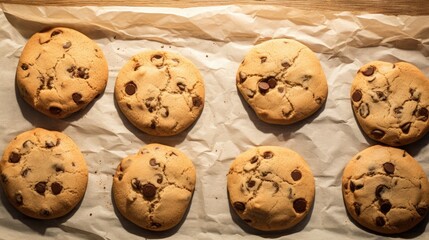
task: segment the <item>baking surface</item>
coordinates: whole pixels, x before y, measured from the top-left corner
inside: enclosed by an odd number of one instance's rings
[[[341,193],[341,177],[344,166],[358,152],[375,143],[365,137],[358,127],[350,105],[349,91],[351,82],[360,66],[372,60],[412,62],[429,77],[429,16],[390,16],[378,14],[357,14],[346,12],[309,11],[279,6],[221,6],[190,8],[122,7],[44,7],[0,4],[0,65],[2,76],[0,96],[2,117],[0,121],[0,149],[4,149],[13,137],[36,126],[61,131],[77,142],[89,166],[89,185],[83,201],[70,215],[53,221],[38,221],[23,216],[10,205],[0,190],[0,230],[2,239],[44,239],[48,238],[75,239],[138,239],[145,238],[194,239],[259,239],[263,237],[274,239],[382,239],[383,237],[360,228],[347,216]],[[50,119],[32,109],[17,93],[14,82],[16,65],[27,39],[35,32],[50,26],[71,27],[87,35],[100,45],[109,63],[109,82],[103,95],[85,110],[65,120]],[[190,129],[174,137],[152,137],[141,132],[131,125],[120,112],[114,100],[113,88],[118,72],[132,55],[147,49],[161,49],[179,53],[193,61],[203,75],[206,86],[206,100],[202,115]],[[226,175],[233,160],[239,153],[258,145],[276,145],[290,148],[304,157],[315,175],[316,195],[313,209],[303,222],[291,230],[269,234],[256,231],[245,226],[230,209],[226,188]],[[276,126],[261,122],[237,92],[235,85],[236,71],[245,54],[255,44],[267,39],[284,37],[295,39],[306,45],[318,55],[328,80],[329,92],[326,104],[310,118],[290,126]],[[192,159],[197,170],[197,182],[191,205],[184,221],[174,230],[157,234],[142,230],[124,219],[113,206],[111,193],[112,177],[122,157],[136,153],[142,145],[156,142],[176,147]],[[421,164],[425,172],[429,174],[429,134],[419,141],[404,148]],[[428,239],[427,218],[411,232],[394,236],[398,238]]]

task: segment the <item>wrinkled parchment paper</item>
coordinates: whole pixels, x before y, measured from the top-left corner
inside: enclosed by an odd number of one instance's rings
[[[0,67],[1,71],[0,90],[1,111],[0,126],[0,149],[4,149],[10,140],[20,133],[36,126],[63,132],[75,140],[86,158],[90,172],[87,192],[81,204],[70,214],[58,220],[42,221],[27,218],[12,208],[1,190],[0,215],[0,239],[43,239],[47,238],[66,239],[140,239],[144,238],[197,239],[258,239],[262,237],[290,239],[381,239],[382,237],[362,229],[350,220],[343,205],[340,180],[344,166],[356,153],[375,143],[364,136],[354,119],[349,98],[350,84],[360,66],[372,60],[394,61],[407,61],[413,63],[429,77],[429,16],[390,16],[375,14],[312,12],[276,6],[229,6],[180,9],[173,8],[99,7],[42,7],[1,4],[0,21]],[[64,26],[77,29],[96,41],[104,51],[109,64],[109,82],[103,95],[85,110],[64,120],[53,120],[35,111],[20,98],[15,88],[15,70],[21,52],[28,38],[35,32],[49,26]],[[257,232],[245,226],[230,209],[227,198],[226,177],[230,164],[237,154],[257,145],[275,145],[291,148],[303,156],[311,167],[316,179],[316,194],[314,207],[308,217],[292,230],[272,234]],[[206,88],[205,108],[200,118],[190,129],[175,137],[153,137],[140,132],[125,119],[114,102],[114,83],[119,70],[132,55],[147,49],[162,49],[182,54],[195,63],[204,77]],[[329,95],[324,107],[305,121],[289,126],[268,125],[260,121],[239,95],[235,86],[235,72],[247,51],[255,44],[267,39],[280,37],[292,38],[310,47],[318,56],[328,79]],[[155,142],[177,147],[192,159],[197,169],[197,184],[189,210],[180,226],[168,232],[156,234],[142,230],[121,217],[112,205],[111,188],[115,168],[123,157],[136,153],[141,146]],[[421,140],[404,148],[429,172],[429,134]],[[416,228],[398,237],[429,239],[426,220]]]

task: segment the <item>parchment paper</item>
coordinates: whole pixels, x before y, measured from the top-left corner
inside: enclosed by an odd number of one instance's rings
[[[143,238],[200,239],[258,239],[262,237],[289,239],[380,239],[384,237],[362,229],[351,221],[347,214],[342,200],[340,180],[344,166],[358,152],[375,143],[364,136],[354,119],[349,98],[350,84],[360,66],[372,60],[394,61],[407,61],[413,63],[429,77],[429,16],[390,16],[375,14],[362,14],[301,11],[297,9],[275,6],[231,6],[188,8],[84,7],[42,7],[1,4],[0,21],[0,67],[1,71],[0,90],[0,149],[4,149],[11,139],[21,132],[37,127],[61,131],[73,138],[84,154],[90,171],[88,189],[82,202],[72,213],[58,220],[44,221],[30,219],[17,212],[7,201],[1,190],[0,215],[0,239],[139,239]],[[96,41],[104,51],[109,64],[109,82],[103,95],[85,110],[64,120],[53,120],[35,111],[21,99],[15,88],[15,71],[20,54],[28,38],[34,33],[49,26],[65,26],[77,29]],[[226,177],[231,161],[240,153],[257,145],[272,145],[288,147],[302,155],[311,167],[316,179],[316,194],[314,207],[306,220],[291,230],[272,234],[257,232],[245,226],[231,210],[227,200]],[[206,87],[205,108],[200,118],[189,130],[175,137],[153,137],[140,132],[125,119],[114,102],[114,83],[119,70],[132,55],[148,49],[162,49],[179,53],[193,61],[204,76]],[[292,38],[310,47],[318,56],[328,79],[329,95],[324,107],[305,121],[289,126],[276,126],[261,122],[237,92],[235,85],[235,72],[247,51],[256,43],[268,39],[281,37]],[[112,204],[111,192],[112,176],[119,161],[127,155],[136,153],[140,147],[153,141],[179,148],[192,159],[197,169],[197,183],[191,206],[183,221],[177,228],[164,233],[156,234],[142,230],[120,216]],[[426,173],[429,173],[429,136],[404,148],[419,161]],[[426,220],[412,231],[394,237],[429,239]]]

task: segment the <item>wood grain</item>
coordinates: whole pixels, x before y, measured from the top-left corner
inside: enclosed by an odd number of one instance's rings
[[[219,0],[188,0],[184,1],[178,0],[127,0],[92,0],[88,1],[84,0],[52,0],[48,1],[44,0],[0,0],[0,2],[21,4],[34,5],[79,6],[85,5],[104,6],[137,6],[160,7],[190,7],[209,6],[220,5],[243,4],[264,4],[279,5],[293,7],[305,10],[330,11],[348,11],[362,13],[366,12],[371,13],[379,13],[393,15],[429,15],[429,0],[354,0],[327,0],[323,1],[319,0],[242,0],[235,1]]]

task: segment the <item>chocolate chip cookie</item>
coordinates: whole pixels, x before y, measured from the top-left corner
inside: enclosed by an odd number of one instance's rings
[[[373,61],[360,68],[352,84],[350,93],[352,105],[356,118],[363,131],[372,139],[393,146],[399,146],[408,144],[418,140],[426,134],[429,129],[429,81],[419,69],[412,64],[403,62],[392,63],[377,61]]]
[[[277,39],[264,42],[253,47],[245,57],[238,69],[236,76],[236,84],[239,91],[261,120],[268,123],[277,124],[292,124],[308,117],[318,110],[326,100],[328,91],[327,82],[325,75],[318,59],[314,53],[306,46],[296,41],[289,39]]]
[[[52,118],[64,118],[86,107],[97,96],[102,93],[107,83],[108,75],[108,69],[107,62],[102,51],[95,42],[76,30],[60,27],[59,27],[36,33],[29,39],[22,52],[18,65],[16,73],[16,80],[18,89],[26,102],[39,111]]]
[[[155,231],[162,231],[173,228],[181,221],[190,203],[195,186],[196,174],[194,166],[191,160],[184,154],[175,148],[158,144],[150,144],[141,148],[137,154],[125,157],[118,166],[113,179],[113,197],[117,208],[122,215],[129,220],[139,226],[145,229]]]
[[[300,155],[293,151],[286,148],[271,146],[261,146],[249,150],[239,155],[232,163],[227,178],[227,186],[231,205],[240,218],[253,228],[265,231],[284,230],[292,227],[304,219],[311,207],[313,203],[315,191],[315,186],[313,174],[305,161]]]
[[[142,131],[151,135],[160,136],[168,136],[175,135],[183,131],[196,121],[203,109],[205,97],[205,91],[203,79],[197,68],[191,61],[180,55],[174,53],[163,51],[146,51],[132,57],[121,70],[116,80],[115,91],[115,97],[120,109],[130,122]]]
[[[342,179],[342,189],[345,205],[352,218],[365,227],[377,232],[387,234],[391,234],[404,232],[412,228],[422,220],[427,215],[429,204],[429,185],[427,177],[422,168],[416,160],[403,150],[391,147],[377,145],[368,148],[357,154],[345,167]]]
[[[1,185],[10,203],[19,211],[28,216],[39,219],[51,219],[63,216],[72,210],[82,199],[86,190],[88,178],[88,173],[87,166],[82,154],[74,142],[67,136],[63,133],[38,128],[19,134],[16,138],[12,140],[5,150],[0,165]]]

